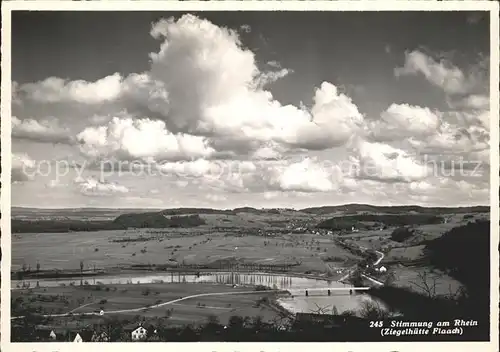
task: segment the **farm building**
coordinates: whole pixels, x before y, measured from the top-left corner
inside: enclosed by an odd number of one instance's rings
[[[140,326],[138,328],[133,331],[132,330],[131,337],[132,341],[139,341],[144,340],[147,336],[147,331],[144,327]]]
[[[68,331],[66,334],[64,341],[81,343],[82,342],[89,341],[91,340],[92,332],[90,329],[84,329],[79,332],[73,331]]]

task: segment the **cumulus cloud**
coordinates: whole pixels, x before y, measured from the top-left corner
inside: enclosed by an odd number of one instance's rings
[[[315,158],[306,157],[297,160],[249,161],[223,160],[217,161],[200,159],[195,161],[172,162],[159,164],[158,167],[161,171],[161,176],[175,176],[182,182],[192,182],[196,180],[196,184],[219,190],[225,190],[233,192],[274,192],[281,191],[304,192],[323,192],[334,191],[353,186],[345,178],[339,165],[332,163],[322,162]]]
[[[274,99],[270,92],[262,89],[262,82],[272,80],[285,75],[290,71],[282,69],[276,72],[259,72],[253,52],[243,47],[236,32],[220,27],[191,15],[186,15],[175,21],[173,19],[160,21],[153,26],[151,33],[154,37],[163,40],[159,53],[151,53],[152,65],[149,75],[153,81],[160,82],[165,91],[165,109],[159,112],[170,131],[183,131],[193,134],[227,138],[231,136],[240,136],[239,140],[249,140],[266,142],[273,141],[292,146],[324,148],[342,144],[364,118],[357,108],[347,96],[339,93],[334,85],[325,81],[315,93],[315,104],[310,112],[291,105],[284,106]]]
[[[365,135],[368,141],[375,142],[380,142],[392,144],[397,143],[401,147],[417,155],[421,158],[429,158],[447,161],[457,159],[478,159],[473,153],[482,153],[489,148],[489,112],[485,110],[470,110],[439,111],[406,104],[392,104],[387,110],[382,113],[380,119],[368,122],[365,126]]]
[[[94,82],[88,82],[83,80],[71,81],[56,77],[50,77],[35,83],[28,83],[17,85],[15,92],[17,97],[21,96],[27,99],[43,103],[76,102],[86,104],[94,104],[114,100],[120,96],[122,88],[122,76],[116,72],[115,74],[105,77]]]
[[[11,161],[11,179],[12,183],[17,183],[32,180],[33,177],[32,174],[33,169],[36,167],[36,162],[27,155],[28,154],[13,154]]]
[[[412,137],[427,136],[435,133],[439,126],[440,122],[439,112],[433,111],[426,107],[414,106],[407,104],[393,104],[382,113],[379,120],[369,122],[365,125],[368,136],[378,141],[389,140],[397,140]]]
[[[392,104],[381,116],[383,121],[387,123],[390,127],[395,126],[400,130],[406,130],[410,133],[415,134],[428,134],[435,131],[439,124],[439,118],[436,114],[428,108],[424,108],[417,106],[413,106],[406,104]]]
[[[426,54],[418,50],[405,53],[405,62],[403,67],[395,68],[395,76],[414,75],[422,74],[429,82],[442,89],[449,94],[463,94],[468,92],[476,82],[470,77],[466,76],[462,70],[447,60],[442,60],[438,61]]]
[[[33,119],[29,119],[19,120],[16,116],[12,116],[11,122],[12,130],[12,138],[22,139],[45,143],[54,143],[71,144],[73,143],[73,139],[68,129],[61,127],[55,119],[38,121]]]
[[[287,150],[302,149],[321,150],[344,145],[362,126],[364,118],[352,100],[331,83],[325,81],[315,90],[311,109],[299,106],[280,104],[264,86],[289,74],[291,70],[281,67],[276,61],[269,64],[270,70],[259,69],[253,52],[244,47],[237,32],[191,15],[185,15],[177,20],[165,19],[153,24],[150,34],[162,42],[159,51],[150,54],[151,66],[147,72],[130,74],[126,78],[117,73],[94,82],[74,81],[51,77],[39,82],[17,85],[15,95],[26,102],[58,104],[69,103],[82,105],[74,112],[92,111],[86,120],[94,126],[81,129],[77,138],[85,155],[99,157],[151,157],[174,159],[205,157],[222,158],[252,155],[258,158],[276,158],[278,154]],[[133,122],[124,116],[119,120],[110,118],[112,108],[116,117],[117,111],[125,111],[137,121]],[[93,109],[100,105],[105,113]]]
[[[372,143],[364,141],[360,141],[354,149],[354,153],[350,158],[354,168],[353,169],[357,177],[385,182],[410,182],[423,179],[429,176],[429,170],[427,166],[415,158],[415,156],[403,150],[381,143]]]
[[[264,86],[268,84],[272,83],[294,72],[292,70],[284,68],[276,71],[271,71],[263,73],[259,78],[259,85]]]
[[[119,194],[124,194],[129,192],[128,188],[122,185],[116,183],[103,181],[93,178],[78,178],[74,181],[78,186],[81,194],[88,196],[109,196]]]
[[[290,164],[280,171],[275,181],[280,190],[287,191],[310,192],[325,192],[334,190],[337,187],[331,179],[331,173],[323,167],[314,163],[310,158],[306,158],[299,162]]]
[[[442,122],[437,132],[423,139],[412,138],[408,139],[411,145],[422,153],[444,153],[449,152],[458,153],[475,152],[487,149],[489,149],[489,134],[486,129],[476,126],[470,126],[467,128],[458,128],[446,122]]]
[[[462,108],[476,110],[488,110],[490,103],[490,99],[487,95],[473,94],[454,102],[451,100],[450,105],[455,108]]]
[[[274,62],[270,71],[259,71],[253,53],[242,45],[237,32],[216,25],[192,15],[185,15],[177,20],[161,20],[152,26],[151,35],[162,41],[159,52],[151,53],[151,70],[125,77],[115,74],[94,82],[72,81],[52,77],[40,82],[18,85],[16,92],[28,100],[53,104],[71,102],[90,106],[114,103],[116,110],[128,111],[130,116],[136,116],[133,121],[124,113],[121,119],[110,118],[110,114],[95,113],[88,119],[93,126],[82,129],[77,136],[82,152],[92,157],[187,159],[201,157],[223,158],[250,155],[263,159],[274,158],[287,150],[300,149],[321,150],[344,145],[362,126],[364,118],[350,98],[339,92],[336,86],[325,81],[314,92],[314,103],[311,109],[281,104],[264,88],[265,84],[280,78],[291,72]]]
[[[218,178],[231,171],[231,167],[230,162],[218,162],[201,159],[193,161],[169,162],[161,163],[157,166],[163,175],[174,175],[183,178],[197,178],[201,177],[210,178]]]
[[[80,132],[76,137],[80,145],[81,152],[88,157],[103,159],[116,157],[120,159],[152,161],[165,160],[180,160],[208,156],[214,152],[205,138],[180,133],[175,135],[167,130],[164,121],[145,119],[119,118],[115,117],[106,125],[94,127],[89,127]]]

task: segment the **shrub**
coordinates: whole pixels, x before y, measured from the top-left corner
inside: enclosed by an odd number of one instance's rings
[[[391,240],[398,242],[402,242],[411,237],[415,234],[414,233],[413,229],[406,227],[399,227],[394,230],[391,235]]]

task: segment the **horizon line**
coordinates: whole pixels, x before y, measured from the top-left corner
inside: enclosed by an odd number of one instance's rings
[[[331,205],[323,205],[297,208],[295,207],[266,207],[240,206],[225,208],[201,206],[188,206],[166,207],[114,207],[96,206],[56,207],[19,206],[11,205],[11,210],[15,208],[20,209],[56,210],[76,210],[80,209],[83,210],[87,209],[110,210],[165,210],[188,209],[198,209],[223,210],[232,210],[244,208],[250,208],[258,210],[263,210],[284,209],[298,211],[305,209],[335,207],[360,206],[367,206],[379,208],[412,207],[416,207],[425,209],[438,208],[451,209],[468,208],[489,207],[491,210],[492,204],[484,205],[470,205],[450,206],[430,205],[406,204],[382,205],[378,205],[366,203],[343,203],[345,204]]]

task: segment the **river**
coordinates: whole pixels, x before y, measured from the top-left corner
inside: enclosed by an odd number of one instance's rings
[[[348,310],[359,310],[363,303],[367,301],[375,302],[374,298],[366,294],[350,294],[349,290],[331,291],[331,296],[327,296],[327,291],[317,291],[311,290],[306,297],[305,289],[322,288],[350,288],[351,286],[336,281],[332,281],[279,274],[259,273],[238,273],[234,272],[202,273],[198,276],[194,274],[184,274],[172,272],[152,275],[148,274],[139,275],[137,274],[91,277],[83,279],[76,278],[32,280],[11,280],[12,289],[18,289],[25,285],[34,288],[37,284],[41,287],[54,287],[66,285],[94,284],[115,285],[119,284],[176,283],[212,283],[234,285],[262,285],[277,289],[289,290],[291,296],[283,296],[278,299],[278,303],[288,310],[294,313],[303,312],[308,313],[312,312],[327,313],[332,313],[334,310],[339,313]],[[381,302],[377,302],[381,307],[385,307]]]

